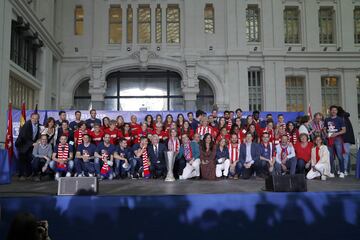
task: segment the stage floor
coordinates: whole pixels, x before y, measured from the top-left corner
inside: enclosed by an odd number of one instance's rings
[[[165,182],[162,180],[127,180],[99,181],[99,195],[121,195],[126,196],[133,195],[178,195],[201,194],[218,194],[241,193],[256,193],[264,191],[265,183],[264,179],[254,177],[249,180],[222,180],[216,181],[194,180],[185,180],[173,182]],[[12,183],[7,185],[0,185],[0,196],[5,197],[40,196],[57,195],[57,181],[44,181],[40,182],[26,181],[19,182],[15,177]],[[349,176],[344,179],[334,178],[326,181],[314,180],[308,181],[308,192],[325,192],[348,191],[360,191],[360,181],[353,176]]]

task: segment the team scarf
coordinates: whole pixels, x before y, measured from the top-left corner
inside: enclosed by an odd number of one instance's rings
[[[201,126],[200,125],[197,129],[197,133],[200,135],[201,139],[203,138],[206,133],[209,133],[212,137],[213,135],[213,131],[212,127],[208,126],[207,127]]]
[[[232,119],[229,118],[227,121],[227,129],[231,129],[232,127]]]
[[[184,150],[184,152],[185,160],[188,161],[192,160],[193,158],[192,148],[191,147],[190,142],[186,143],[185,145],[185,143],[183,144]]]
[[[319,155],[320,149],[321,148],[317,146],[315,150],[316,150],[316,162],[319,162],[320,158],[320,153]]]
[[[146,147],[145,150],[142,155],[143,167],[143,172],[144,178],[149,178],[150,176],[150,170],[149,159]]]
[[[291,135],[288,131],[287,134],[288,138],[288,142],[292,143],[294,145],[296,144],[298,139],[297,140],[297,135],[295,130]]]
[[[273,146],[271,142],[267,142],[269,143],[264,144],[266,143],[262,143],[262,144],[264,148],[265,149],[269,149],[270,151],[270,158],[273,157],[274,153],[273,152]]]
[[[76,141],[77,146],[83,143],[83,139],[82,141],[83,135],[88,133],[86,129],[83,133],[80,129],[76,130],[78,131],[78,135],[77,142]]]
[[[108,176],[110,174],[111,168],[108,163],[108,154],[106,153],[102,153],[102,155],[103,165],[100,172],[102,176]]]
[[[178,138],[176,138],[175,142],[174,139],[170,138],[168,142],[168,150],[170,151],[177,152],[179,151],[179,147],[180,143]]]
[[[228,150],[229,148],[229,156],[231,163],[232,163],[239,160],[239,156],[240,146],[241,144],[239,143],[234,147],[232,143],[229,143]]]
[[[281,146],[281,160],[287,159],[288,153],[288,146],[283,147],[281,144],[280,148]]]
[[[57,156],[58,154],[58,159],[62,160],[66,160],[68,159],[69,149],[69,144],[67,143],[64,145],[59,144],[58,147],[58,151]],[[56,166],[59,171],[66,171],[67,169],[67,164],[65,163],[61,163],[57,162]]]

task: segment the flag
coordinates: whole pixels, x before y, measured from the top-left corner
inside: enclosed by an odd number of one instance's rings
[[[21,127],[25,124],[26,120],[26,115],[25,104],[23,101],[21,109],[20,123],[20,127]]]
[[[48,117],[48,113],[46,109],[44,118],[43,122],[43,126],[45,126],[47,122]]]
[[[313,117],[311,109],[311,105],[309,102],[308,109],[308,113],[307,113],[310,118],[311,121],[312,119],[312,115]]]
[[[9,103],[8,111],[7,126],[7,130],[5,142],[5,149],[6,149],[8,153],[9,159],[11,161],[13,154],[13,133],[12,116],[12,105],[13,104]]]

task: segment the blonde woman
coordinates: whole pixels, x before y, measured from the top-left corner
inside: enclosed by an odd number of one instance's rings
[[[317,177],[321,177],[321,180],[326,180],[326,176],[330,176],[330,155],[327,146],[323,145],[321,136],[316,136],[314,140],[314,148],[312,148],[311,155],[311,169],[308,173],[307,175],[307,179],[313,179]]]

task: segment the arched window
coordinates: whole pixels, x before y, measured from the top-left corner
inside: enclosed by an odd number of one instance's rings
[[[196,102],[197,108],[202,110],[205,111],[210,111],[213,109],[214,103],[214,93],[212,89],[208,83],[203,79],[199,78],[199,87],[200,91],[197,97],[197,101]]]
[[[74,109],[81,110],[86,110],[90,108],[91,101],[91,97],[89,93],[89,80],[85,80],[79,85],[75,91],[74,98]]]

